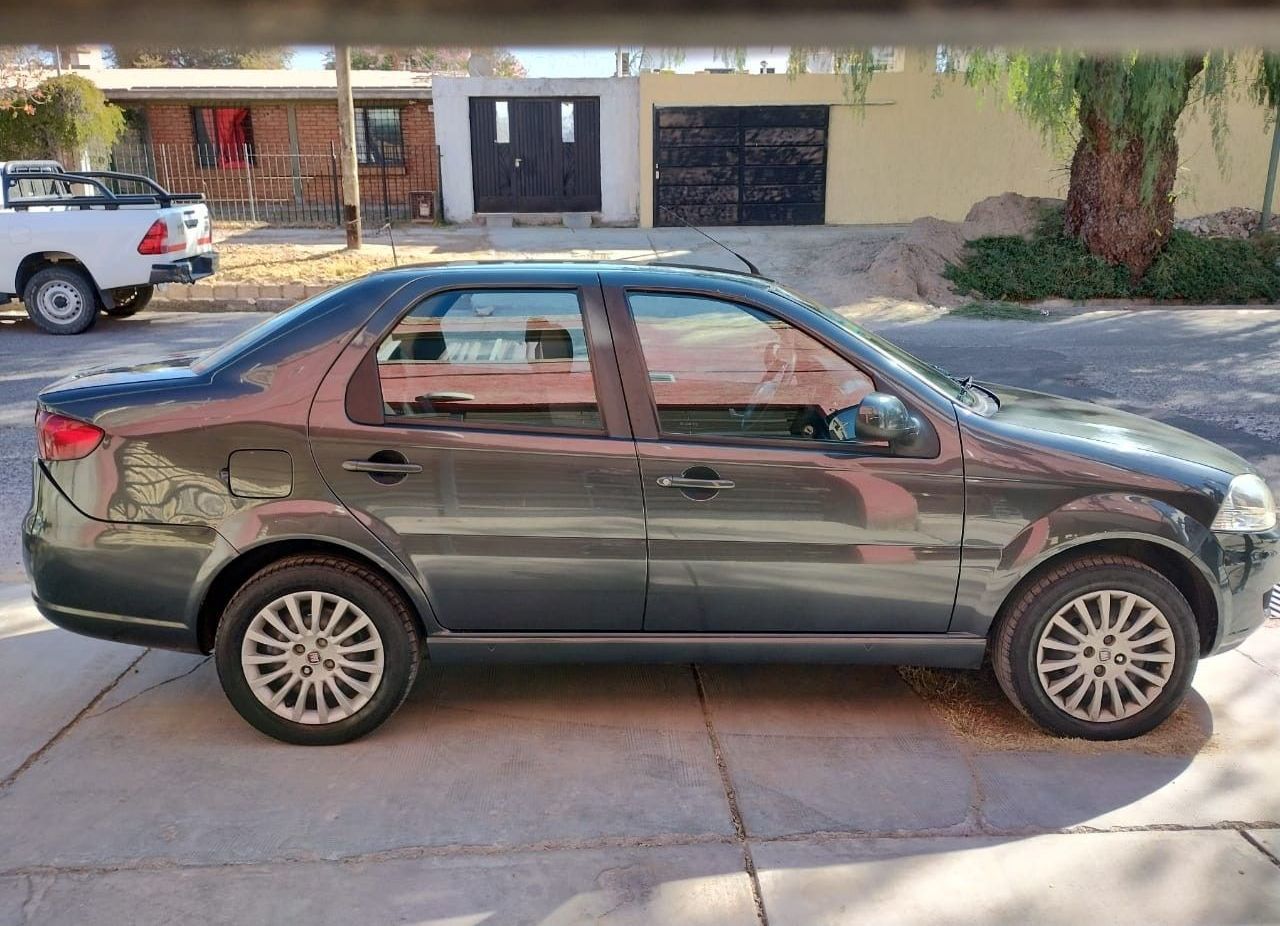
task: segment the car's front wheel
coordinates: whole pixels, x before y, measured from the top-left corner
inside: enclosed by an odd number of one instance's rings
[[[1199,636],[1194,614],[1180,591],[1162,575],[1137,560],[1117,555],[1085,555],[1048,570],[1009,604],[993,639],[992,660],[1001,688],[1020,710],[1053,734],[1096,740],[1128,739],[1149,732],[1165,720],[1185,698],[1199,657]]]
[[[362,737],[386,721],[403,702],[413,685],[420,658],[420,635],[407,602],[382,576],[356,563],[333,556],[305,555],[284,559],[255,574],[231,600],[216,632],[215,653],[219,677],[230,702],[251,725],[274,738],[301,745],[333,745]]]

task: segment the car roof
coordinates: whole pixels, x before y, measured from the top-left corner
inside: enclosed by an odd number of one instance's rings
[[[774,280],[745,271],[688,264],[656,262],[636,262],[583,259],[529,260],[496,259],[492,260],[464,260],[435,263],[414,263],[378,271],[377,275],[419,275],[424,271],[446,273],[450,271],[465,271],[469,273],[486,270],[501,271],[515,270],[551,273],[568,270],[596,270],[602,272],[627,272],[651,276],[658,275],[689,281],[702,280],[708,283],[731,281],[737,283],[753,284],[764,290],[776,285]]]

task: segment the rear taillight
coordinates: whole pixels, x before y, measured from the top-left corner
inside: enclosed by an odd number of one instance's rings
[[[91,424],[45,410],[39,410],[36,419],[38,456],[44,461],[60,461],[81,459],[87,456],[97,448],[105,436],[103,430]]]
[[[197,245],[211,245],[213,240],[212,226],[210,217],[206,215],[203,225],[203,233],[198,237]]]
[[[151,225],[140,242],[137,249],[139,254],[148,255],[155,255],[184,250],[186,246],[185,241],[180,240],[174,243],[168,243],[168,227],[164,219],[157,219]]]
[[[167,233],[167,224],[161,219],[156,219],[149,228],[139,244],[137,249],[139,254],[161,254],[165,252]]]

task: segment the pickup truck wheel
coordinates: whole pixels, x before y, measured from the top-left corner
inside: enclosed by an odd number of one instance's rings
[[[152,299],[154,292],[154,285],[143,285],[143,286],[119,288],[109,292],[115,304],[102,310],[109,316],[120,318],[129,317],[141,311]]]
[[[48,333],[63,335],[79,334],[89,329],[97,320],[99,304],[96,288],[86,274],[77,269],[52,266],[40,270],[31,277],[24,290],[23,299],[28,315],[37,326]]]

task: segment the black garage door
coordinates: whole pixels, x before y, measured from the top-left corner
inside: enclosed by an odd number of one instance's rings
[[[744,107],[657,107],[654,117],[655,189],[654,225],[681,225],[681,220],[696,225],[785,225],[822,224],[825,220],[826,155],[829,109],[825,106],[752,106]]]

